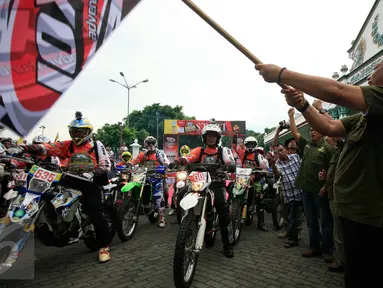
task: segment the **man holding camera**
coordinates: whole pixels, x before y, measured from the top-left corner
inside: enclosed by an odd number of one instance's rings
[[[284,230],[280,233],[278,235],[279,238],[284,238],[288,236],[288,221],[291,211],[289,211],[289,203],[284,200],[286,200],[284,188],[282,183],[281,195],[283,200],[283,217],[284,223],[283,221]],[[300,160],[302,156],[301,152],[294,137],[289,139],[284,142],[284,147],[287,151],[287,155],[298,155]],[[280,121],[275,134],[272,144],[276,152],[280,149],[280,143],[278,142],[279,136],[282,131],[286,129],[290,130],[290,124],[285,121]],[[301,226],[303,221],[302,216],[302,205],[296,205],[296,222],[298,234],[298,239],[301,240]],[[279,157],[279,153],[277,153]],[[295,184],[295,177],[294,182]]]

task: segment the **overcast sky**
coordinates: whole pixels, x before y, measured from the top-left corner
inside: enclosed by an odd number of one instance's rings
[[[262,132],[265,127],[275,126],[281,120],[286,119],[288,107],[277,85],[265,83],[255,70],[253,64],[179,0],[143,0],[124,21],[96,55],[72,86],[52,108],[28,136],[28,141],[40,133],[39,126],[46,125],[45,134],[53,139],[58,131],[61,139],[68,139],[67,125],[78,109],[93,122],[95,129],[102,127],[104,123],[116,123],[127,115],[127,90],[117,84],[109,82],[109,77],[123,82],[119,72],[123,71],[130,86],[148,77],[150,83],[143,83],[136,89],[131,90],[130,110],[139,109],[157,102],[174,106],[182,104],[186,115],[202,120],[207,120],[213,117],[219,120],[246,120],[247,128]],[[339,71],[343,63],[351,67],[351,62],[346,51],[351,47],[351,42],[357,35],[375,0],[338,0],[334,1],[280,0],[269,1],[253,0],[194,0],[197,5],[265,63],[271,63],[297,71],[320,76],[331,77],[334,71]],[[18,137],[9,132],[3,132],[5,136]]]

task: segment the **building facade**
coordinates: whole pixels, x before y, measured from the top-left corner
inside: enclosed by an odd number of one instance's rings
[[[368,78],[372,73],[375,67],[383,58],[383,1],[376,0],[361,28],[356,38],[351,44],[351,48],[347,51],[352,62],[350,70],[344,64],[340,70],[340,73],[334,72],[332,78],[338,81],[352,85],[364,86],[368,85]],[[339,119],[354,114],[355,112],[346,107],[337,106],[328,103],[324,103],[324,108],[328,110],[330,115],[335,119]],[[308,138],[309,136],[309,125],[301,114],[297,114],[295,118],[300,134]],[[265,135],[264,140],[266,150],[269,150],[271,144],[277,130]],[[279,137],[279,142],[282,143],[293,136],[290,131],[284,130]]]

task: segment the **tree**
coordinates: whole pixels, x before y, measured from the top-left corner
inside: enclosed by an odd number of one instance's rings
[[[138,139],[138,143],[142,143],[149,134],[145,129],[138,130],[134,129],[129,129],[121,125],[117,124],[111,124],[111,125],[107,123],[101,128],[97,130],[96,135],[97,140],[100,140],[105,146],[109,146],[114,150],[118,150],[120,146],[121,139],[129,148],[129,144],[133,143],[134,139]]]
[[[146,130],[151,136],[157,137],[157,111],[158,113],[158,129],[159,139],[157,139],[159,147],[162,147],[163,138],[164,130],[163,124],[165,119],[173,119],[186,120],[195,119],[195,117],[189,117],[184,114],[182,106],[178,106],[172,107],[168,105],[160,105],[159,103],[155,103],[149,106],[145,106],[143,110],[139,111],[135,109],[129,116],[130,128],[133,128],[137,131],[142,130]]]
[[[276,127],[271,127],[273,128],[266,128],[265,127],[264,132],[268,134],[272,132],[272,131],[276,129]]]

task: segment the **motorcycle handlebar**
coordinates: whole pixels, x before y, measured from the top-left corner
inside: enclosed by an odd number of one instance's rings
[[[27,163],[30,164],[34,164],[35,162],[29,159],[22,158],[11,156],[0,156],[0,160],[14,160]]]
[[[87,178],[83,177],[73,174],[66,172],[60,172],[64,175],[67,176],[80,180],[89,182],[93,182],[92,180]]]

